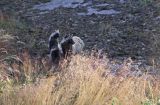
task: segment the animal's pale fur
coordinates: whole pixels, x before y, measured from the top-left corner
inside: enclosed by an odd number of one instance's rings
[[[73,36],[72,38],[74,42],[74,44],[72,46],[72,53],[74,54],[81,53],[85,45],[83,41],[80,37],[76,36]]]

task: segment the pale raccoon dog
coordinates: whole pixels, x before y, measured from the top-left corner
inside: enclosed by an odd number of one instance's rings
[[[81,53],[85,45],[83,41],[80,37],[76,36],[73,36],[72,39],[74,43],[72,46],[72,53],[75,54]]]

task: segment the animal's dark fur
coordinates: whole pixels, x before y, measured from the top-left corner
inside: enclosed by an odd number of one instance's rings
[[[74,44],[74,42],[71,37],[66,37],[61,41],[60,45],[61,44],[63,55],[63,57],[66,57],[71,53],[72,49],[72,45]]]
[[[59,44],[58,40],[59,36],[59,31],[58,30],[56,31],[50,35],[49,40],[49,49],[51,60],[54,65],[54,66],[58,66],[60,60],[61,54],[60,56],[61,52],[59,48]]]
[[[58,46],[58,42],[59,34],[58,32],[53,32],[55,33],[52,33],[49,39],[49,49],[50,51],[53,47],[54,48]]]
[[[50,54],[52,61],[53,64],[55,65],[59,65],[60,60],[64,58],[66,59],[67,57],[67,60],[69,56],[70,57],[73,52],[77,52],[76,53],[81,51],[84,45],[83,41],[81,41],[81,39],[79,37],[65,36],[61,42],[59,44],[58,40],[59,36],[59,31],[55,31],[57,32],[52,33],[49,39],[49,48]]]
[[[58,47],[51,49],[50,53],[52,61],[53,64],[57,64],[58,66],[60,59],[60,52]]]

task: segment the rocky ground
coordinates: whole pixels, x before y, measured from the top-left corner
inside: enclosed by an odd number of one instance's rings
[[[18,20],[25,23],[26,28],[21,31],[17,32],[16,35],[19,36],[20,40],[25,43],[25,47],[29,48],[31,53],[35,55],[44,54],[47,50],[48,37],[54,30],[59,29],[62,35],[62,36],[70,34],[76,35],[81,37],[84,41],[86,45],[85,50],[91,51],[91,49],[95,48],[99,49],[103,49],[106,54],[111,58],[122,58],[129,57],[140,60],[148,59],[159,56],[159,40],[160,29],[159,31],[160,23],[160,5],[158,1],[150,2],[123,1],[123,0],[118,1],[116,0],[91,0],[74,0],[75,2],[72,0],[68,3],[66,1],[63,5],[59,5],[60,2],[63,2],[61,0],[52,2],[42,3],[42,0],[40,1],[36,0],[32,1],[18,1],[12,2],[3,0],[1,3],[1,9],[3,13],[11,14]]]

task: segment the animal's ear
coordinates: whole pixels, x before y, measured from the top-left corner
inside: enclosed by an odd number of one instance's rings
[[[55,32],[60,33],[59,29],[57,30],[55,30]]]
[[[75,43],[72,38],[69,38],[68,41],[68,43],[72,44],[76,44]]]

